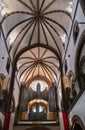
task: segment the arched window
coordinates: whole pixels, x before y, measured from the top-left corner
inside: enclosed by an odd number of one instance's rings
[[[41,80],[34,80],[30,85],[29,87],[33,89],[35,91],[37,91],[37,84],[41,85],[40,86],[40,90],[41,92],[45,90],[47,88],[48,90],[48,85],[45,81]]]

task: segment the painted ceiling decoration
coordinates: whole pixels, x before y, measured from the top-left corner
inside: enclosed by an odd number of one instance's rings
[[[67,44],[68,40],[69,31],[70,25],[72,21],[71,13],[72,9],[72,0],[2,0],[3,5],[4,4],[3,8],[1,12],[2,16],[2,22],[1,22],[8,47],[12,62],[16,59],[17,55],[21,52],[23,52],[18,58],[17,64],[17,68],[18,78],[24,82],[26,82],[35,76],[42,76],[47,78],[48,80],[53,81],[58,80],[59,76],[59,66],[60,68],[59,62],[60,64],[59,58],[62,58],[62,56],[65,50],[65,45]],[[55,51],[56,55],[52,52],[51,53],[51,49]],[[30,48],[27,52],[26,48]],[[24,50],[25,48],[26,52],[21,50]],[[51,48],[50,50],[48,49]]]

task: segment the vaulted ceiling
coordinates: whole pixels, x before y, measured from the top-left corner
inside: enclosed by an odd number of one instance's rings
[[[60,65],[60,61],[65,51],[66,43],[67,45],[68,40],[70,25],[72,21],[71,15],[72,7],[72,0],[2,0],[2,9],[1,13],[2,17],[2,22],[1,22],[9,52],[12,62],[17,59],[16,69],[18,76],[19,80],[22,82],[28,82],[28,80],[32,79],[35,77],[41,77],[46,78],[52,82],[53,82],[59,78]]]

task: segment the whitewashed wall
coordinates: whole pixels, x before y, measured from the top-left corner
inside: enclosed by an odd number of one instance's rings
[[[71,120],[74,115],[77,115],[79,118],[80,116],[80,118],[82,121],[85,127],[85,92],[84,92],[81,97],[80,97],[78,101],[73,108],[69,115],[69,120],[71,125]]]
[[[0,42],[0,73],[2,73],[7,76],[8,74],[6,70],[6,66],[8,55],[7,51],[6,50],[5,44],[4,44],[2,36],[1,35]]]
[[[81,36],[81,35],[83,32],[85,28],[85,24],[79,24],[79,32],[78,37],[75,45],[74,43],[73,34],[73,30],[72,30],[70,39],[69,44],[66,55],[65,59],[67,59],[68,64],[68,68],[67,75],[68,73],[71,69],[74,73],[75,69],[74,65],[75,67],[75,62],[76,50],[78,46],[79,40]],[[83,22],[85,22],[85,17],[81,8],[80,4],[78,4],[78,7],[75,19],[76,22],[76,19],[78,23]],[[70,57],[67,56],[71,55],[70,56]]]
[[[77,20],[79,27],[79,32],[77,40],[75,45],[74,46],[73,33],[73,29],[72,31],[69,43],[68,49],[66,54],[66,58],[68,63],[68,70],[66,74],[68,74],[68,73],[71,69],[74,73],[75,75],[75,60],[76,52],[79,42],[80,38],[82,34],[85,29],[85,24],[82,24],[82,22],[85,22],[85,17],[83,13],[82,9],[80,5],[80,4],[79,2],[78,7],[76,14],[75,20]],[[73,116],[77,115],[82,121],[85,127],[85,92],[84,92],[75,105],[72,110],[69,114],[69,120],[71,125],[71,121],[73,117]],[[85,49],[83,48],[84,49],[83,53],[85,56]],[[76,85],[77,89],[78,89],[77,83]],[[67,56],[70,55],[70,57]],[[80,23],[81,21],[81,25]]]

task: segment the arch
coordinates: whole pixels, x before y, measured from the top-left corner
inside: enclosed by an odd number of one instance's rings
[[[33,91],[37,92],[37,89],[39,89],[39,92],[42,92],[49,88],[48,83],[41,79],[36,79],[32,81],[29,86],[27,84],[27,87],[31,88]],[[42,85],[43,84],[45,85]]]
[[[79,124],[77,123],[75,123],[73,130],[83,130]]]
[[[24,52],[20,55],[16,62],[17,62],[16,69],[17,73],[19,73],[19,79],[21,82],[23,75],[25,75],[23,79],[24,80],[22,81],[27,83],[29,79],[34,77],[36,75],[37,77],[42,76],[46,77],[47,75],[47,78],[51,81],[49,82],[54,82],[55,80],[53,74],[54,74],[56,79],[58,79],[57,73],[55,72],[60,72],[60,65],[59,61],[60,63],[59,59],[52,51],[45,47],[42,47],[38,46],[40,47],[35,47]],[[25,68],[22,71],[22,69],[24,66]],[[37,69],[37,74],[36,72]],[[27,77],[29,76],[30,78]]]
[[[28,50],[33,49],[31,48],[42,47],[48,49],[53,52],[58,59],[59,60],[60,68],[58,68],[62,71],[60,71],[62,76],[63,72],[61,68],[62,68],[62,62],[61,58],[54,48],[53,48],[50,46],[49,46],[42,44],[33,44],[35,45],[31,45],[29,48],[29,46],[22,49],[16,56],[13,62],[13,65],[11,77],[12,77],[10,83],[10,90],[9,94],[10,92],[9,101],[8,109],[10,109],[11,102],[11,98],[13,94],[13,92],[14,80],[16,69],[16,64],[21,54],[22,54]]]
[[[39,76],[35,76],[27,82],[27,86],[29,86],[31,83],[32,82],[37,79],[40,80],[41,80],[41,79],[47,83],[50,88],[51,84],[51,83],[49,79],[41,75]]]
[[[13,62],[14,64],[13,63],[13,68],[11,76],[11,80],[9,94],[10,94],[9,97],[10,100],[8,102],[8,106],[10,106],[11,98],[13,94],[13,88],[15,75],[16,65],[18,59],[21,54],[27,50],[25,49],[28,49],[28,47],[27,47],[25,48],[23,48],[20,52],[19,51],[17,55],[16,53],[16,55]],[[50,49],[50,50],[56,54],[56,57],[58,57],[60,64],[60,68],[62,66],[61,61],[62,61],[60,55],[61,57],[61,53],[59,56],[59,50],[54,48],[54,49],[50,46],[52,45],[46,46],[48,45],[45,46],[41,43],[39,42],[39,38],[38,41],[37,46],[42,46]],[[54,24],[59,26],[67,35],[68,37],[68,34],[66,30],[61,24],[54,20],[49,19],[51,18],[43,17],[47,19],[45,20],[48,20]],[[49,33],[52,38],[52,42],[53,40],[56,45],[57,45],[57,42],[53,36],[51,32],[50,34],[50,31],[48,29],[47,27],[47,29]],[[53,31],[55,31],[56,33],[57,35],[57,31],[55,30],[54,29],[53,27]],[[39,36],[40,29],[38,30],[38,34]],[[46,69],[46,67],[50,68],[50,66],[45,66]],[[36,25],[36,23],[34,26],[34,30]],[[13,30],[9,30],[11,31],[7,33],[9,33]],[[30,37],[30,41],[31,43],[31,39]],[[2,25],[4,29],[4,27],[3,25],[5,24]],[[66,13],[65,13],[66,15],[68,14]],[[50,25],[51,29],[52,29],[52,28]],[[35,46],[34,44],[33,48]],[[29,47],[30,50],[31,47]],[[39,29],[39,24],[38,27]],[[62,69],[61,72],[62,74]],[[8,16],[7,17],[8,19]],[[33,36],[33,33],[32,34]]]
[[[34,103],[30,106],[29,111],[30,114],[30,110],[31,111],[33,106],[38,104],[45,107],[46,113],[48,113],[48,109],[46,105],[47,104],[41,103],[43,102],[37,103],[38,102]]]
[[[13,66],[16,66],[17,61],[18,61],[20,56],[23,54],[24,54],[24,52],[31,50],[31,49],[39,47],[48,49],[49,50],[54,54],[55,54],[56,61],[57,59],[59,63],[59,70],[61,70],[61,74],[62,74],[62,70],[61,67],[62,69],[61,65],[62,66],[61,62],[61,58],[58,54],[55,49],[50,46],[43,45],[42,43],[42,45],[36,44],[38,45],[33,45],[29,47],[29,46],[22,49],[16,56],[13,63]],[[46,68],[47,74],[49,70],[50,71],[50,75],[52,71],[55,75],[57,79],[57,76],[53,68],[49,66],[48,66],[47,62],[48,63],[51,63],[45,60],[46,63],[45,63],[41,65],[44,65],[45,70]],[[27,67],[24,72],[23,70],[21,74],[20,75],[20,79],[22,75],[26,70],[28,74],[28,68],[30,73],[31,72],[31,68],[36,67],[36,62],[35,64],[31,64],[33,65],[28,67],[32,67],[30,68]],[[58,68],[54,63],[53,65]],[[15,67],[14,69],[16,69]],[[52,58],[53,58],[53,57],[52,56]],[[42,69],[43,69],[43,68],[42,67]],[[49,68],[49,69],[48,70],[48,68]],[[27,74],[27,76],[28,76],[28,75]],[[26,78],[26,80],[27,80],[27,79]],[[47,65],[46,65],[46,64],[47,64]]]
[[[21,54],[22,54],[28,50],[38,47],[46,48],[47,49],[51,51],[55,54],[58,59],[60,63],[61,66],[61,60],[62,62],[61,57],[62,56],[58,54],[56,50],[52,47],[47,45],[42,44],[44,43],[38,44],[39,43],[35,44],[34,44],[30,46],[26,47],[19,51],[14,60],[13,63],[15,65],[17,61]]]
[[[80,117],[76,115],[72,118],[72,123],[73,121],[72,125],[71,130],[85,130],[84,124],[83,123]]]
[[[38,104],[43,104],[46,108],[47,114],[49,110],[48,109],[48,102],[42,99],[35,99],[29,102],[29,112],[31,108],[34,104],[40,103]]]

